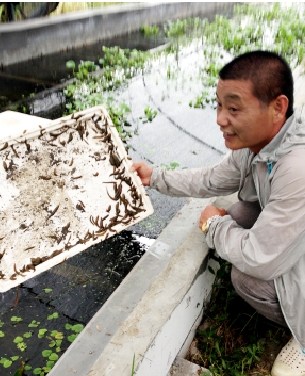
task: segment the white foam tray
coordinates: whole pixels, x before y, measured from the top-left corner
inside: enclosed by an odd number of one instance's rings
[[[120,137],[107,112],[101,105],[81,112],[51,121],[34,117],[28,117],[25,123],[16,121],[16,127],[0,127],[0,253],[0,293],[5,291],[65,260],[94,244],[98,243],[134,224],[153,213],[153,207],[137,174],[128,172],[131,163]],[[7,113],[5,117],[10,118],[11,113]]]

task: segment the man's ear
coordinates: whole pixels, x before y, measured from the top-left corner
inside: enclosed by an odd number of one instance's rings
[[[279,95],[274,101],[273,107],[274,111],[274,119],[275,121],[279,121],[286,120],[286,112],[288,108],[289,104],[289,102],[288,98],[284,95]]]

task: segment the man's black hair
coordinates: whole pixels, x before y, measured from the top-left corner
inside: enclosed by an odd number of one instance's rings
[[[225,80],[251,80],[253,87],[253,95],[262,103],[267,105],[278,96],[283,94],[288,98],[289,102],[286,114],[287,119],[293,112],[293,79],[291,70],[287,62],[279,55],[273,52],[258,50],[241,54],[232,61],[224,66],[219,72],[220,79]]]

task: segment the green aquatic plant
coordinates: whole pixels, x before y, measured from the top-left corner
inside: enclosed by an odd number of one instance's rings
[[[33,336],[33,332],[28,331],[24,333],[23,336],[25,338],[29,338]]]
[[[38,338],[43,338],[44,337],[46,332],[47,332],[47,329],[43,328],[41,328],[40,330],[39,328],[38,334]]]
[[[154,110],[148,106],[144,108],[144,114],[146,119],[150,122],[155,118],[158,112],[155,110]]]
[[[28,327],[34,327],[32,328],[37,327],[40,325],[40,322],[38,322],[35,320],[33,320],[29,325],[28,323]]]
[[[230,18],[220,15],[216,15],[214,21],[210,22],[206,21],[200,31],[205,30],[201,36],[203,51],[203,55],[204,65],[199,79],[202,81],[203,91],[215,87],[218,80],[218,72],[223,64],[219,59],[229,54],[230,57],[249,51],[257,49],[269,49],[281,54],[289,63],[292,69],[301,63],[305,56],[304,46],[305,44],[305,6],[302,7],[297,4],[291,4],[285,7],[279,3],[272,3],[259,6],[251,4],[239,4],[234,7],[234,17]],[[215,99],[211,91],[208,96],[198,96],[189,102],[190,106],[196,108],[204,108],[205,103],[211,103],[213,108]],[[182,34],[182,23],[179,30]]]
[[[24,320],[21,319],[23,318],[21,318],[17,316],[12,316],[11,318],[11,322],[14,323],[18,323]]]
[[[168,164],[161,164],[160,167],[164,167],[165,168],[169,171],[173,171],[174,170],[178,167],[180,166],[180,164],[176,162],[171,162]]]
[[[34,376],[35,375],[44,376],[45,374],[45,373],[42,368],[38,367],[39,368],[35,368],[33,371]]]
[[[150,37],[158,35],[159,31],[159,27],[150,25],[143,25],[140,29],[141,33],[145,36],[144,37],[150,38]]]
[[[69,342],[73,342],[80,332],[83,330],[84,326],[81,324],[69,325],[71,324],[66,324],[65,328],[68,330],[72,330],[74,333],[68,336],[67,338]]]
[[[204,108],[206,107],[204,103],[204,98],[201,96],[199,96],[194,99],[194,100],[189,102],[189,106],[195,108]]]
[[[58,312],[54,312],[54,313],[47,316],[47,320],[51,320],[58,319],[59,315],[58,316]]]
[[[115,90],[129,78],[133,77],[139,69],[143,68],[145,59],[143,54],[139,53],[134,50],[124,50],[117,47],[111,48],[103,47],[105,54],[103,59],[100,59],[100,63],[106,66],[100,71],[98,76],[76,76],[78,79],[73,83],[68,85],[64,90],[67,100],[66,108],[69,114],[99,105],[104,105],[107,110],[124,143],[132,135],[128,129],[131,126],[127,119],[127,115],[131,112],[129,108],[125,103],[117,103],[109,93]]]
[[[145,64],[150,56],[150,52],[145,52],[134,49],[122,49],[118,46],[112,47],[105,47],[105,45],[102,49],[104,53],[104,57],[98,61],[101,67],[106,69],[106,78],[111,82],[115,76],[114,70],[123,70],[123,74],[128,80],[137,74],[145,68]]]
[[[0,364],[2,364],[4,368],[9,368],[12,364],[12,360],[10,359],[5,358],[1,357],[0,360]]]
[[[66,62],[66,66],[68,69],[72,69],[72,72],[74,76],[75,70],[75,62],[72,60],[70,60]]]

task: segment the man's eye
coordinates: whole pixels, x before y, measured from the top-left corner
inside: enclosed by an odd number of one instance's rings
[[[218,108],[222,107],[221,103],[217,102],[216,101],[217,105]]]
[[[234,113],[238,110],[236,108],[232,107],[230,108],[230,112]]]

